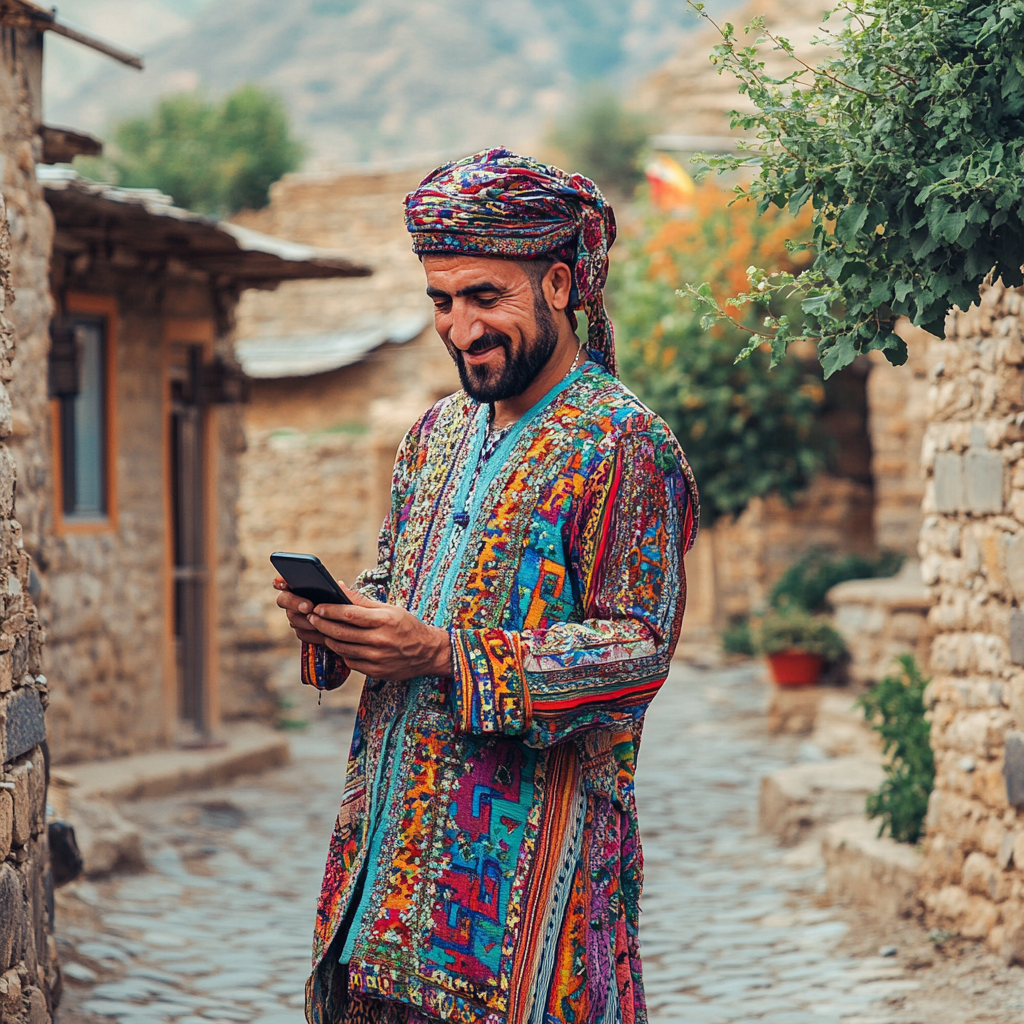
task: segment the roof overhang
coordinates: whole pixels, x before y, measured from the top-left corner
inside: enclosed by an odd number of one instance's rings
[[[51,31],[63,36],[104,54],[124,64],[142,70],[143,64],[142,57],[106,41],[81,28],[72,25],[58,18],[55,9],[48,9],[26,0],[0,0],[0,23],[22,27],[33,28],[40,32]]]
[[[37,175],[54,215],[56,227],[55,250],[73,254],[102,246],[105,250],[120,249],[136,254],[140,260],[172,258],[194,270],[204,271],[215,278],[225,278],[241,287],[268,288],[286,280],[367,277],[373,269],[332,251],[291,242],[177,208],[169,197],[153,189],[125,189],[90,181],[65,168],[38,167]]]
[[[410,313],[391,317],[378,323],[364,324],[361,328],[316,336],[264,337],[240,339],[236,343],[236,355],[248,377],[258,379],[279,379],[317,375],[361,362],[370,353],[386,344],[404,344],[418,337],[429,324],[431,318],[421,313]]]

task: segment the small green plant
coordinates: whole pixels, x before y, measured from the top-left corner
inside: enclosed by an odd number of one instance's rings
[[[930,725],[925,716],[924,690],[929,680],[924,678],[914,658],[910,654],[898,657],[899,671],[885,678],[871,691],[858,699],[866,718],[882,738],[883,751],[889,759],[885,767],[886,778],[878,792],[867,797],[866,809],[869,818],[881,818],[879,837],[888,832],[897,842],[916,843],[923,831],[928,802],[934,783],[935,769],[934,756],[930,743]]]
[[[874,558],[856,554],[850,554],[838,559],[831,558],[822,550],[816,549],[809,552],[792,565],[778,580],[771,592],[770,603],[773,608],[799,607],[811,612],[824,610],[827,592],[835,585],[853,579],[878,578],[895,575],[902,566],[904,556],[893,552],[885,552]]]
[[[841,635],[824,619],[814,617],[799,607],[782,611],[771,611],[763,619],[757,634],[757,648],[763,655],[772,655],[791,650],[799,650],[809,654],[817,655],[829,661],[835,661],[845,653],[846,645]]]
[[[721,634],[722,649],[726,654],[751,657],[757,653],[754,637],[749,617],[743,616],[733,619]]]

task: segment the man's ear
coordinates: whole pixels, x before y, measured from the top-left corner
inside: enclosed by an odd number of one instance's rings
[[[551,264],[542,281],[542,290],[549,307],[558,311],[566,311],[569,305],[572,288],[572,274],[568,265],[563,262]]]

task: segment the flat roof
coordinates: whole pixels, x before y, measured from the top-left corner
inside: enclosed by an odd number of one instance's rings
[[[155,189],[128,189],[87,180],[71,169],[39,166],[36,174],[55,217],[58,247],[66,251],[86,251],[91,245],[122,246],[144,257],[173,257],[194,268],[233,279],[242,287],[271,287],[282,281],[371,276],[373,269],[338,252],[289,241],[175,207],[171,198]]]

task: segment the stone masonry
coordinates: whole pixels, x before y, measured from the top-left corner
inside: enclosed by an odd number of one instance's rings
[[[5,1024],[48,1024],[61,987],[52,931],[52,889],[45,826],[47,767],[44,718],[47,690],[40,663],[43,634],[30,593],[30,568],[15,513],[16,479],[21,483],[23,507],[32,508],[31,492],[39,466],[33,456],[17,470],[6,441],[29,421],[11,374],[16,336],[20,345],[46,335],[50,312],[47,270],[53,223],[34,177],[35,159],[39,155],[37,82],[42,43],[33,31],[4,26],[0,46],[0,314],[0,1016]],[[19,381],[42,371],[24,361],[19,359]]]
[[[5,444],[0,446],[0,1007],[4,1024],[42,1024],[49,1021],[60,980],[52,934],[52,880],[49,869],[45,821],[47,762],[44,708],[47,700],[46,679],[40,673],[40,655],[43,637],[29,593],[29,560],[23,548],[20,526],[14,518],[16,476],[14,460]],[[11,404],[6,385],[11,382],[15,338],[12,324],[3,314],[15,297],[11,284],[10,245],[5,205],[0,201],[0,438],[11,434]]]
[[[923,895],[932,922],[971,938],[984,940],[1011,961],[1024,961],[1024,819],[1018,811],[1024,804],[1024,538],[1024,344],[1022,340],[1024,293],[996,284],[983,289],[979,305],[949,315],[945,340],[934,339],[929,349],[929,420],[922,457],[928,480],[920,542],[923,575],[934,599],[928,622],[932,633],[929,695],[937,775],[928,813]]]

